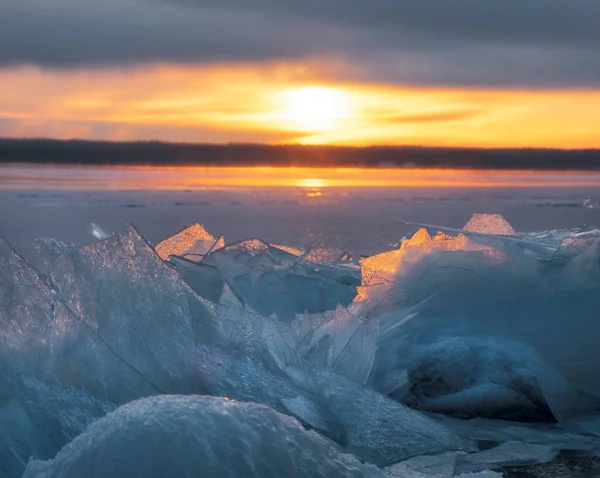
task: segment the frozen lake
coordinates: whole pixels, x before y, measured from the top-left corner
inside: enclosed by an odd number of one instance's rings
[[[396,251],[364,260],[363,269],[271,255],[272,247],[257,253],[226,247],[206,256],[200,265],[171,256],[168,268],[132,229],[80,250],[46,242],[46,269],[32,246],[36,237],[47,236],[78,244],[93,242],[87,226],[93,221],[110,233],[132,221],[153,244],[197,221],[215,235],[224,235],[226,243],[257,236],[271,243],[324,250],[332,258],[347,252],[355,257],[385,252],[416,227],[405,222],[419,222],[461,229],[474,213],[501,213],[519,233],[600,225],[600,174],[583,172],[360,170],[245,168],[141,168],[2,165],[0,169],[0,232],[34,265],[47,272],[43,282],[5,246],[1,316],[7,317],[2,344],[20,347],[3,357],[18,372],[22,357],[31,358],[32,376],[46,378],[47,362],[65,392],[81,386],[116,406],[149,394],[207,394],[228,399],[191,398],[204,413],[209,406],[240,407],[246,421],[251,409],[242,402],[259,402],[305,421],[325,435],[336,428],[345,434],[332,437],[362,460],[383,466],[401,461],[399,471],[415,456],[434,466],[450,465],[452,472],[523,465],[504,477],[597,477],[600,463],[588,450],[599,450],[597,388],[598,231],[567,235],[472,238],[486,233],[470,225],[470,233],[422,242],[424,230]],[[78,402],[82,390],[57,402],[49,389],[24,379],[22,389],[2,384],[15,401],[0,404],[5,417],[15,409],[40,429],[57,430],[62,434],[49,449],[14,451],[19,435],[9,429],[9,456],[14,476],[19,476],[29,455],[50,458],[69,441],[72,409],[98,419],[108,411],[94,408],[96,402]],[[129,421],[110,415],[83,433],[106,436],[78,441],[84,448],[125,450],[119,442]],[[181,435],[181,427],[163,428],[180,397],[149,400],[161,444]],[[425,417],[402,405],[461,418],[523,419],[528,423],[462,421],[436,414]],[[310,306],[322,324],[300,319],[285,333],[272,334]],[[216,434],[185,418],[201,439],[221,450]],[[479,228],[493,220],[495,231],[505,231],[503,218],[475,218]],[[408,320],[405,307],[419,304],[426,298],[418,320]],[[262,366],[265,351],[281,366],[275,375]],[[354,321],[356,307],[368,307],[367,320]],[[188,288],[214,305],[214,316]],[[42,354],[38,364],[32,343],[44,343]],[[167,460],[169,451],[162,447],[153,457]],[[192,467],[189,459],[177,459],[173,464]],[[119,412],[138,414],[136,404]],[[96,460],[80,461],[78,466],[96,466]],[[86,424],[79,423],[72,436],[82,433]],[[214,465],[219,469],[231,459],[225,457]],[[337,420],[331,431],[323,418]],[[54,428],[55,418],[70,417]],[[54,323],[45,336],[48,317]]]
[[[227,242],[258,236],[270,242],[305,248],[311,246],[346,251],[354,256],[373,254],[387,249],[413,228],[400,221],[419,222],[456,227],[462,227],[473,213],[500,213],[520,232],[600,224],[600,209],[594,208],[600,198],[600,174],[587,172],[472,171],[357,169],[145,167],[88,167],[21,165],[0,165],[0,230],[18,250],[36,263],[32,242],[39,236],[55,237],[66,242],[85,243],[91,239],[86,229],[90,221],[96,222],[109,232],[120,229],[129,220],[153,243],[194,222],[200,222],[214,235],[223,234]]]

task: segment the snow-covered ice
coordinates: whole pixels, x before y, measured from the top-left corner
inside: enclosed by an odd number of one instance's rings
[[[153,246],[131,225],[109,236],[97,224],[91,229],[96,242],[80,247],[45,238],[36,243],[46,268],[45,275],[33,268],[0,235],[0,477],[26,477],[159,476],[166,465],[172,476],[206,476],[285,476],[293,468],[295,476],[410,476],[418,477],[495,476],[492,469],[551,462],[561,450],[593,451],[600,449],[600,401],[597,311],[600,306],[600,231],[587,229],[518,233],[501,215],[476,215],[461,229],[424,225],[386,252],[360,260],[319,261],[309,252],[252,239],[228,244],[196,223]]]
[[[25,473],[24,478],[103,478],[107,477],[120,478],[206,477],[223,478],[278,478],[286,476],[313,478],[347,477],[351,478],[383,476],[376,468],[363,465],[353,458],[341,455],[330,442],[313,432],[304,430],[294,419],[278,413],[263,405],[234,402],[223,398],[192,396],[160,396],[132,402],[99,420],[57,454],[51,462],[31,461]]]

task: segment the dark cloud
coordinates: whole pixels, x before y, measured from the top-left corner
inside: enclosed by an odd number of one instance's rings
[[[561,45],[600,46],[599,22],[600,14],[600,2],[594,0],[372,0],[157,0],[172,3],[182,3],[199,7],[216,6],[255,12],[272,13],[276,12],[283,15],[330,21],[337,24],[350,25],[357,28],[372,27],[386,30],[404,37],[423,40],[428,43],[451,42],[486,42],[508,44]]]
[[[345,66],[341,73],[352,79],[438,85],[525,87],[567,87],[590,88],[600,87],[600,2],[596,0],[101,0],[0,0],[0,65],[29,63],[53,68],[128,65],[155,62],[205,62],[295,60],[321,58],[342,62]]]

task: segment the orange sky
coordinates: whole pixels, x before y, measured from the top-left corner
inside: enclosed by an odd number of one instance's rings
[[[123,140],[152,139],[193,142],[251,142],[367,145],[372,144],[406,144],[493,147],[515,147],[600,148],[600,91],[531,91],[448,89],[428,89],[377,84],[356,84],[333,79],[334,75],[321,65],[265,64],[251,65],[192,67],[160,66],[128,69],[50,70],[26,67],[0,69],[0,137],[42,137]]]

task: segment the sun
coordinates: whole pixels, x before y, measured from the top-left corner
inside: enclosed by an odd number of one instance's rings
[[[307,132],[314,132],[334,129],[339,126],[340,121],[349,115],[349,100],[343,91],[328,87],[319,87],[311,86],[288,90],[283,93],[283,119],[292,122],[295,128]]]

